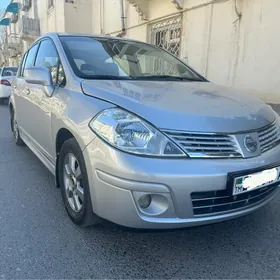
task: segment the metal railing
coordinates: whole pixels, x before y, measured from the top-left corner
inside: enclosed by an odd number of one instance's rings
[[[6,30],[4,37],[3,35],[3,40],[1,46],[1,51],[4,56],[8,58],[11,58],[16,57],[21,55],[23,51],[23,44],[19,36],[19,34],[12,33],[8,33]]]
[[[19,25],[20,30],[20,35],[22,38],[31,37],[36,37],[40,35],[40,24],[39,19],[30,18],[23,16],[22,15],[21,22]]]

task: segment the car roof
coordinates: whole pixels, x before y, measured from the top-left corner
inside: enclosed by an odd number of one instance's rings
[[[135,40],[121,37],[105,35],[86,34],[65,33],[53,32],[52,32],[51,33],[47,33],[39,37],[35,42],[47,37],[55,39],[55,38],[57,39],[59,37],[70,37],[68,36],[75,37],[88,37],[97,38],[110,39],[114,39],[124,41],[135,42],[147,44],[146,42],[142,42],[137,40]]]

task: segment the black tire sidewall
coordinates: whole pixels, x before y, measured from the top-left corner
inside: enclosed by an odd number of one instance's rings
[[[58,167],[59,184],[61,189],[62,198],[67,212],[69,216],[74,223],[79,225],[83,225],[87,223],[86,221],[92,214],[92,206],[90,196],[89,186],[87,172],[85,163],[83,155],[78,143],[73,137],[64,143],[59,154]],[[71,207],[66,196],[66,192],[64,184],[63,175],[64,164],[65,156],[70,153],[73,154],[76,158],[79,164],[81,170],[84,192],[84,198],[83,207],[80,212],[75,212]]]
[[[16,145],[20,146],[24,146],[25,144],[21,138],[18,130],[18,136],[17,140],[15,137],[14,130],[14,124],[15,112],[16,111],[12,110],[11,123],[11,129],[13,134],[13,138],[16,144]]]

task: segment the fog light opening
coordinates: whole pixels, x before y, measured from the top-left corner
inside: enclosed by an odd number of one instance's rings
[[[145,209],[149,207],[151,203],[152,200],[151,195],[147,194],[142,196],[141,196],[138,201],[139,206],[140,208]]]

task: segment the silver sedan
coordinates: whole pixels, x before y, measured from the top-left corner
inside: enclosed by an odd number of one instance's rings
[[[271,200],[278,190],[280,163],[279,117],[270,107],[259,100],[232,89],[212,84],[173,55],[155,46],[135,41],[112,37],[58,34],[46,34],[34,42],[24,56],[16,79],[12,85],[13,92],[10,99],[11,125],[16,144],[28,146],[55,176],[57,185],[61,190],[64,205],[73,222],[80,225],[96,224],[103,218],[125,226],[139,228],[172,228],[199,225],[231,219],[253,212]]]

